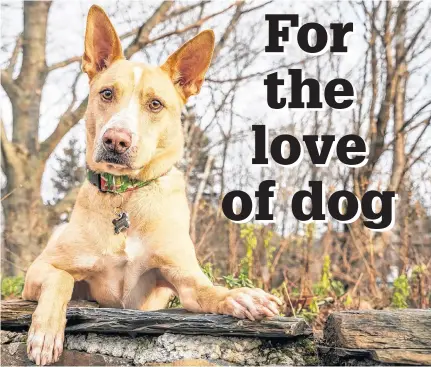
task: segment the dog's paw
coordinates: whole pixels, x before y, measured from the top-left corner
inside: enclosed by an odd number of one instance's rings
[[[65,325],[66,321],[64,317],[53,318],[52,316],[48,318],[39,317],[34,314],[31,326],[29,330],[27,342],[27,353],[29,359],[39,365],[48,365],[57,362],[63,351],[64,333]]]
[[[218,308],[220,313],[234,316],[242,319],[247,318],[251,320],[259,320],[265,317],[272,317],[279,314],[279,306],[281,306],[282,302],[278,297],[267,293],[260,289],[256,288],[239,288],[230,290],[225,299],[221,301]]]

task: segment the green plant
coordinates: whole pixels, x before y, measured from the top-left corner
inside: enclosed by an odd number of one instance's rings
[[[24,277],[20,276],[16,276],[18,277],[6,277],[2,278],[1,283],[1,294],[2,298],[17,297],[21,295],[24,285]]]
[[[178,297],[176,296],[171,296],[170,300],[169,300],[167,308],[171,309],[172,308],[181,308],[182,306],[180,301]]]
[[[336,297],[340,297],[344,295],[345,293],[345,288],[343,283],[339,281],[335,280],[331,280],[331,288],[332,290],[336,296]]]
[[[329,255],[325,255],[323,260],[323,264],[321,277],[319,283],[315,286],[314,293],[321,296],[325,296],[329,293],[331,289],[331,285],[332,275],[330,271],[330,268],[331,264]]]
[[[204,273],[211,281],[212,282],[214,282],[215,279],[213,267],[213,264],[209,262],[208,262],[201,266],[201,268]]]
[[[392,306],[396,308],[406,308],[408,307],[408,303],[407,303],[410,292],[410,288],[407,276],[404,274],[394,280],[394,286],[392,298]]]
[[[353,304],[353,300],[350,294],[347,294],[346,298],[343,303],[345,307],[348,307],[352,305]]]
[[[225,276],[221,277],[223,278],[225,282],[227,287],[230,288],[247,287],[252,288],[254,287],[253,283],[248,277],[246,273],[241,272],[238,277],[236,277],[232,274]]]
[[[316,296],[326,297],[332,293],[337,297],[341,297],[345,292],[343,283],[332,278],[332,273],[330,272],[331,264],[330,256],[325,254],[323,261],[323,265],[321,277],[319,282],[313,287],[313,291]]]
[[[254,255],[254,251],[257,245],[257,239],[254,231],[255,227],[253,224],[241,224],[240,234],[240,238],[244,240],[246,251],[245,257],[241,260],[240,264],[241,272],[247,273],[249,277],[251,274],[251,270],[253,266]]]
[[[422,265],[415,265],[412,270],[412,278],[411,276],[412,281],[414,281],[421,277],[422,275],[426,274],[427,270],[427,266],[424,264],[420,264]]]
[[[276,249],[276,246],[270,244],[271,239],[273,238],[274,232],[270,230],[265,230],[264,234],[263,235],[263,242],[266,254],[266,265],[268,269],[274,270],[272,265],[273,255]]]
[[[301,310],[300,315],[304,317],[308,322],[312,323],[316,318],[319,314],[319,306],[317,301],[317,297],[313,297],[312,301],[308,307]]]

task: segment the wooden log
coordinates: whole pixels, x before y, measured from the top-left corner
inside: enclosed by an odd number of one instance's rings
[[[326,343],[338,347],[356,349],[380,349],[389,348],[410,349],[431,348],[431,310],[405,309],[407,310],[382,311],[376,310],[335,312],[329,316],[324,328],[324,339]]]
[[[430,365],[431,351],[430,349],[396,349],[392,348],[382,349],[354,349],[330,347],[318,345],[317,348],[321,364],[334,366],[337,365],[347,365],[356,364],[354,365],[387,364],[391,365],[395,363],[403,365]],[[375,361],[375,363],[370,363],[370,361]],[[350,362],[355,360],[355,363]]]
[[[103,333],[152,334],[175,333],[197,335],[195,334],[229,336],[242,336],[272,338],[292,338],[312,335],[312,330],[303,319],[298,318],[276,317],[258,322],[243,320],[224,315],[190,313],[182,309],[173,309],[147,312],[135,310],[123,309],[77,307],[69,305],[66,316],[68,321],[66,328],[66,332],[92,332]],[[1,314],[2,330],[16,330],[28,327],[31,321],[31,315],[37,303],[19,300],[1,301]]]
[[[376,310],[335,312],[329,316],[323,331],[323,347],[329,347],[328,352],[341,357],[353,357],[353,354],[363,355],[365,353],[369,358],[383,363],[412,364],[431,364],[431,310],[405,309],[407,310],[388,310],[382,311]]]
[[[381,362],[390,364],[394,363],[406,365],[406,364],[417,365],[431,365],[431,349],[399,349],[389,348],[387,349],[375,349],[371,351],[373,359]]]

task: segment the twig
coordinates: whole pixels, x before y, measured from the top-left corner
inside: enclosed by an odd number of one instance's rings
[[[4,200],[11,195],[18,189],[23,187],[24,186],[20,185],[19,186],[15,188],[0,199],[0,202]]]
[[[1,260],[2,261],[8,262],[10,264],[16,268],[22,271],[22,272],[26,272],[26,270],[18,266],[11,261],[3,257]]]
[[[363,276],[363,275],[362,271],[352,291],[352,297],[354,296],[360,283]]]
[[[294,308],[291,301],[289,293],[287,289],[286,284],[287,283],[283,282],[283,286],[289,302],[292,312],[295,318],[296,316],[295,310]]]

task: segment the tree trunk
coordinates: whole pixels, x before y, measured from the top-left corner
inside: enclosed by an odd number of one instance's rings
[[[49,212],[42,202],[40,194],[40,187],[42,175],[45,164],[33,157],[26,160],[22,160],[16,169],[10,166],[6,173],[7,179],[6,193],[2,202],[4,213],[5,222],[4,227],[4,249],[3,266],[4,272],[8,275],[17,275],[25,271],[31,263],[38,255],[48,239],[50,232],[50,222],[48,219]]]
[[[24,27],[22,47],[23,61],[19,76],[14,82],[14,93],[8,93],[11,101],[13,114],[13,127],[12,142],[7,142],[9,150],[5,158],[5,173],[7,180],[2,202],[5,219],[3,266],[6,274],[16,275],[26,270],[30,264],[39,253],[49,234],[49,226],[46,209],[44,210],[40,192],[41,179],[45,166],[45,160],[40,157],[38,137],[41,96],[47,73],[45,51],[48,14],[52,2],[24,2]]]

